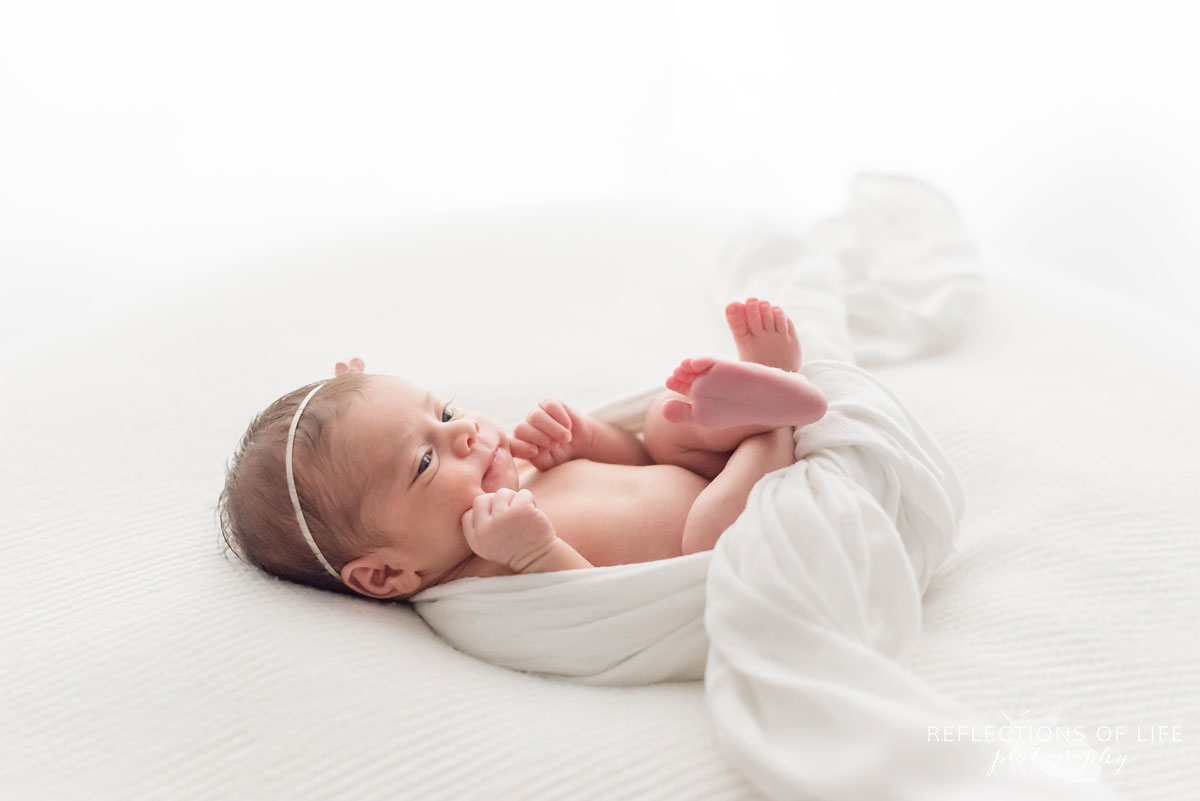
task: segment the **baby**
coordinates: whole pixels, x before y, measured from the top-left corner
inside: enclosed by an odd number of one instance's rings
[[[554,399],[545,400],[507,435],[492,416],[447,404],[397,377],[363,374],[361,360],[338,365],[338,378],[289,393],[256,417],[242,438],[218,505],[226,543],[237,543],[249,562],[280,577],[331,590],[379,599],[405,599],[428,587],[462,578],[564,570],[658,560],[709,549],[743,510],[751,488],[762,475],[793,463],[793,427],[819,420],[827,410],[824,395],[800,374],[801,352],[793,323],[778,306],[751,297],[724,310],[741,360],[684,359],[645,413],[643,439]]]

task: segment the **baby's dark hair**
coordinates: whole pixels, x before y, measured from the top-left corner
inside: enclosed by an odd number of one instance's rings
[[[253,418],[226,469],[226,479],[216,508],[224,543],[243,561],[277,577],[321,589],[359,597],[364,597],[329,574],[316,558],[302,535],[288,489],[285,468],[286,438],[297,409],[310,390],[322,382],[314,382],[281,396]],[[347,457],[337,438],[337,423],[355,399],[363,397],[371,375],[351,373],[327,380],[305,407],[295,434],[293,448],[293,473],[303,516],[323,556],[338,572],[348,562],[387,543],[385,532],[369,528],[358,499],[373,479]]]

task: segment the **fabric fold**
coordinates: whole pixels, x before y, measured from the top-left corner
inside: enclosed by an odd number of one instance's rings
[[[1104,787],[1073,787],[1039,774],[987,774],[995,751],[973,742],[930,742],[930,728],[987,723],[935,691],[894,661],[916,642],[921,632],[921,598],[936,569],[952,551],[965,501],[958,478],[943,452],[899,400],[864,369],[843,362],[821,361],[805,365],[805,374],[826,393],[830,406],[825,418],[797,432],[796,464],[764,476],[752,489],[744,512],[717,542],[708,574],[705,628],[710,638],[705,697],[724,751],[769,799],[819,798],[1104,798]]]

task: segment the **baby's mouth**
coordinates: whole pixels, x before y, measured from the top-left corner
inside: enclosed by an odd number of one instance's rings
[[[481,481],[486,480],[498,463],[501,452],[501,447],[497,443],[493,448],[484,467],[484,471],[481,477]]]

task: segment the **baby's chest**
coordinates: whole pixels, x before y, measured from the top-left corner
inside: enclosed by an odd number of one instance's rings
[[[708,485],[708,481],[686,469],[672,465],[632,466],[573,460],[544,473],[532,474],[520,485],[533,493],[539,506],[554,524],[558,535],[596,566],[652,561],[681,555],[681,538],[688,512],[699,493]]]

